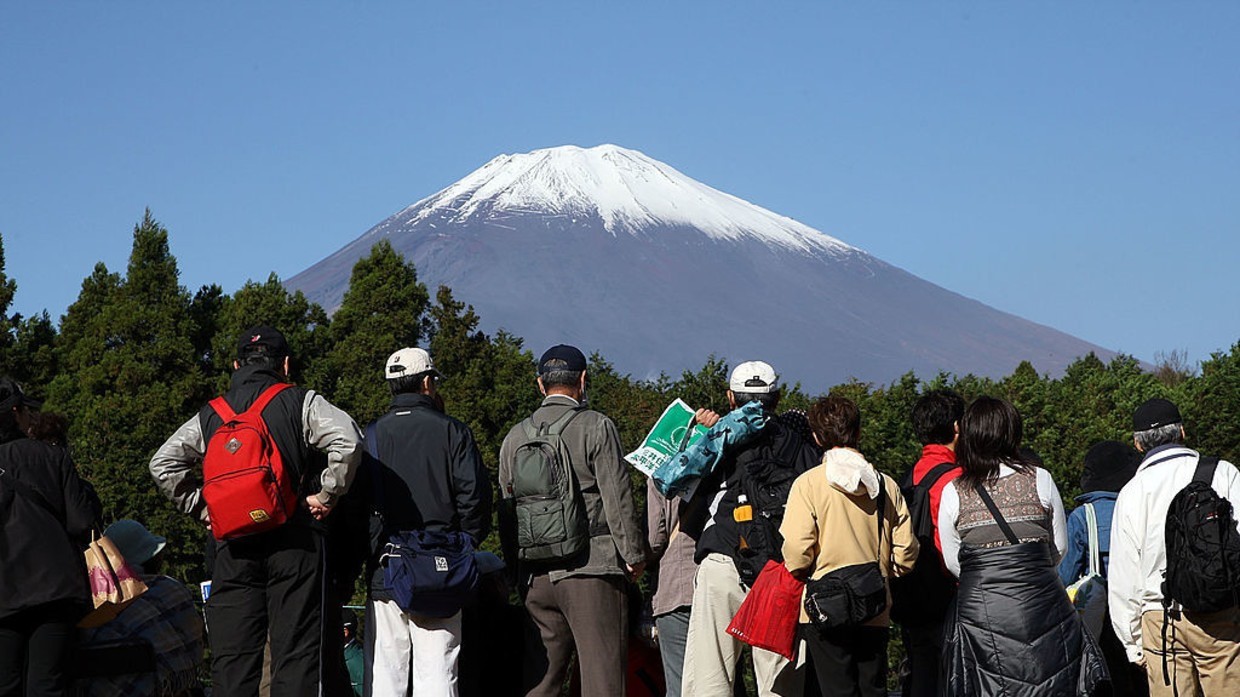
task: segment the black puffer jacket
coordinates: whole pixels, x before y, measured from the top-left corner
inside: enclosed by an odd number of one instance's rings
[[[63,602],[81,603],[84,611],[89,608],[90,596],[83,554],[91,530],[100,516],[101,506],[93,488],[79,477],[66,449],[26,437],[19,437],[0,445],[0,547],[0,620],[23,610],[50,603]]]
[[[941,677],[943,695],[974,697],[1086,697],[1096,694],[1108,680],[1105,663],[1096,644],[1085,633],[1052,563],[1049,546],[1044,543],[1028,543],[988,549],[965,547],[960,552],[961,570],[959,591],[948,613]]]

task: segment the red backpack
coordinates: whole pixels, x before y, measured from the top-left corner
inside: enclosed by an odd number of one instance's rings
[[[237,415],[222,396],[210,401],[211,407],[224,422],[208,440],[203,462],[203,496],[207,505],[213,534],[219,541],[267,531],[281,525],[294,515],[298,501],[298,494],[294,475],[285,466],[261,413],[279,393],[292,385],[281,383],[267,388],[247,410]]]

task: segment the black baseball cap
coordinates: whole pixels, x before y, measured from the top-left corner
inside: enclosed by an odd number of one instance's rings
[[[42,406],[42,402],[25,395],[21,385],[8,376],[2,376],[0,380],[0,411],[6,412],[18,406],[24,406],[37,410]]]
[[[1153,398],[1143,403],[1135,410],[1133,418],[1133,431],[1145,431],[1168,425],[1182,422],[1182,417],[1176,405],[1167,399],[1159,398]]]
[[[575,372],[581,372],[586,370],[587,366],[586,358],[580,350],[573,346],[561,344],[550,348],[539,358],[537,374],[542,375],[549,371],[547,363],[554,360],[562,361],[566,364],[553,369]]]
[[[255,353],[264,353],[276,357],[286,357],[290,355],[289,347],[285,338],[281,332],[269,326],[259,325],[248,329],[241,334],[238,345],[238,359],[242,358]]]

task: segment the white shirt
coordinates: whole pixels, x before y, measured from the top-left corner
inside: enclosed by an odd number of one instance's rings
[[[959,480],[955,478],[945,486],[942,495],[938,517],[938,526],[944,562],[949,571],[959,578],[960,572],[959,553],[961,546],[961,538],[956,526],[959,513],[959,496],[956,486]],[[1057,557],[1062,556],[1067,546],[1067,525],[1062,499],[1050,473],[1043,468],[1035,467],[1037,493],[1041,504],[1051,515],[1053,542]],[[1000,465],[999,478],[1007,477],[1015,473],[1014,469],[1006,465]]]
[[[1166,568],[1165,527],[1167,514],[1172,498],[1189,484],[1194,474],[1199,456],[1197,452],[1179,445],[1157,447],[1148,453],[1131,481],[1122,489],[1116,501],[1112,520],[1108,575],[1108,601],[1113,629],[1125,648],[1129,660],[1135,663],[1142,659],[1141,614],[1147,611],[1161,611],[1163,598],[1161,587]],[[1236,505],[1240,503],[1240,471],[1230,463],[1220,460],[1211,483],[1213,490]]]

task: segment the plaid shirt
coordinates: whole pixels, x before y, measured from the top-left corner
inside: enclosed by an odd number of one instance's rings
[[[171,697],[198,685],[198,669],[204,658],[204,628],[202,619],[193,602],[193,595],[185,585],[164,575],[144,579],[149,589],[110,622],[98,628],[83,631],[80,642],[83,647],[123,639],[141,638],[150,643],[155,656],[156,673],[134,673],[77,682],[77,693],[82,697]]]

